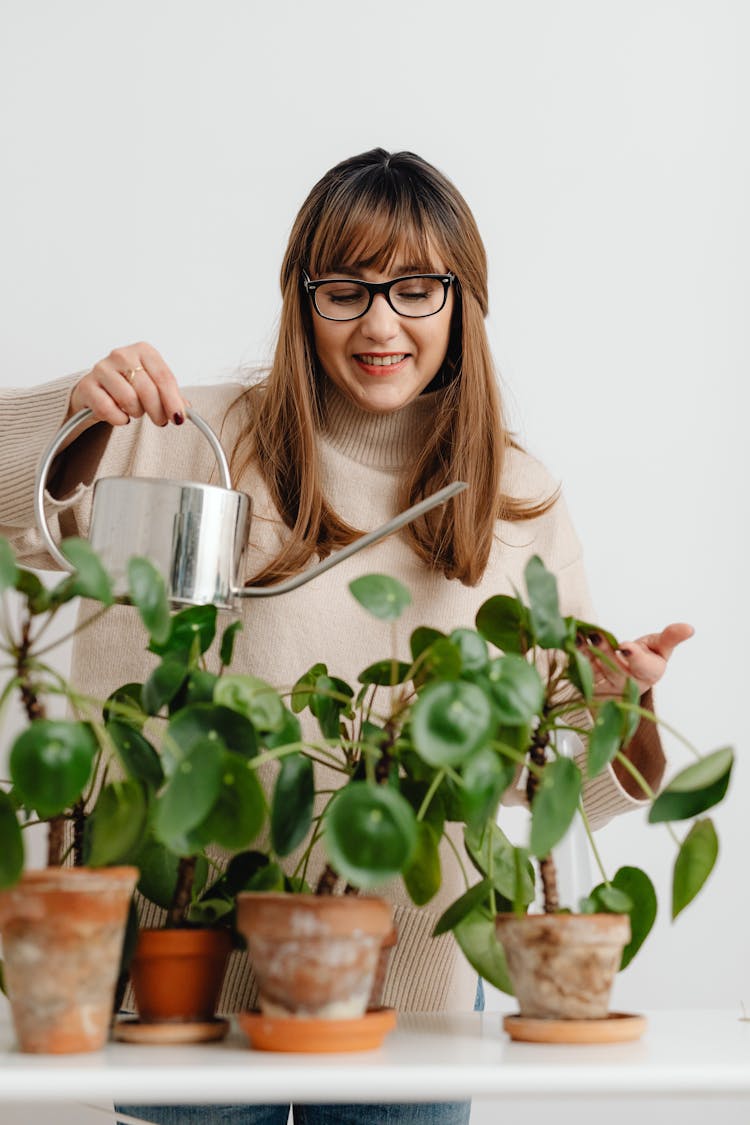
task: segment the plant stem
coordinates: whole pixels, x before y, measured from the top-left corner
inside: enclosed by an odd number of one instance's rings
[[[422,821],[428,809],[434,795],[445,776],[445,770],[439,770],[433,779],[421,804],[416,816],[417,821]]]
[[[177,879],[173,899],[168,911],[167,920],[167,926],[171,928],[179,927],[184,921],[190,902],[195,873],[196,861],[196,856],[187,856],[180,859],[178,867]]]
[[[530,764],[537,767],[536,773],[529,768],[526,786],[526,792],[529,808],[531,807],[540,782],[540,775],[546,765],[546,751],[549,741],[549,732],[539,726],[534,733],[529,751]],[[542,885],[544,912],[549,914],[559,912],[560,903],[556,869],[552,853],[538,860],[539,871]]]
[[[587,838],[603,881],[607,886],[611,885],[606,873],[600,854],[595,843],[594,838],[587,815],[586,815],[582,802],[579,805],[579,811],[582,818]]]
[[[333,895],[338,879],[338,875],[330,864],[326,865],[321,873],[316,886],[315,894],[319,896]]]

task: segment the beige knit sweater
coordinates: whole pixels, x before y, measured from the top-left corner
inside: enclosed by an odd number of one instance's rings
[[[400,536],[392,536],[284,597],[241,601],[244,626],[235,647],[234,669],[257,674],[282,689],[317,661],[326,662],[331,673],[356,685],[356,673],[375,660],[391,654],[391,627],[368,616],[347,591],[348,583],[359,574],[378,572],[395,576],[409,588],[414,599],[398,623],[398,658],[408,659],[408,637],[417,624],[445,630],[472,625],[478,607],[488,596],[523,588],[523,570],[531,554],[538,554],[558,578],[562,612],[593,621],[579,544],[562,498],[548,512],[532,522],[499,522],[489,563],[482,582],[474,589],[425,570]],[[419,446],[434,410],[434,394],[426,395],[397,413],[381,416],[361,412],[340,395],[332,393],[318,447],[327,497],[342,517],[365,532],[393,517],[399,474]],[[211,449],[195,426],[156,428],[146,419],[114,430],[102,425],[93,427],[65,451],[49,491],[48,514],[55,537],[87,533],[95,477],[133,475],[200,481],[216,480]],[[442,857],[443,886],[427,908],[415,909],[399,883],[382,889],[393,904],[400,939],[391,961],[384,1002],[403,1010],[471,1009],[477,980],[449,934],[434,940],[430,935],[438,915],[465,888],[455,859],[447,846]],[[33,479],[40,455],[65,418],[73,377],[27,391],[0,392],[0,529],[28,566],[55,568],[33,523]],[[145,679],[154,658],[145,652],[145,634],[134,609],[119,606],[75,641],[71,677],[78,688],[101,699],[122,682]],[[258,475],[252,473],[234,485],[253,496],[254,515],[243,580],[276,553],[286,531]],[[192,388],[186,393],[195,408],[220,435],[228,453],[236,440],[239,410],[224,424],[226,410],[242,388],[235,384]],[[531,501],[551,495],[556,483],[535,459],[515,450],[508,455],[506,489]],[[597,828],[615,815],[638,806],[608,771],[585,786],[585,808]],[[253,995],[245,955],[234,955],[222,998],[223,1010],[244,1008]],[[659,773],[661,751],[654,748],[654,773]],[[309,876],[314,880],[323,859],[318,855]]]

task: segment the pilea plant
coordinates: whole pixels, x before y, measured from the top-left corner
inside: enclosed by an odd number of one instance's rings
[[[0,888],[16,883],[24,866],[23,829],[40,822],[47,822],[47,857],[49,866],[60,866],[71,848],[75,864],[83,863],[84,824],[94,793],[96,774],[106,751],[99,726],[92,719],[95,702],[84,698],[48,662],[49,653],[70,637],[51,641],[49,630],[62,606],[81,595],[101,604],[97,616],[115,604],[111,584],[98,559],[84,540],[68,539],[60,547],[75,570],[48,590],[35,573],[18,565],[8,540],[0,538],[0,592],[3,601],[0,619],[0,652],[4,661],[0,672],[6,677],[0,697],[1,710],[16,692],[28,722],[11,746],[9,760],[10,777],[0,791]],[[64,697],[73,712],[74,718],[49,718],[47,711],[50,699]],[[15,591],[17,606],[10,612],[9,591]],[[66,826],[72,824],[72,843],[66,843]]]
[[[725,796],[734,759],[730,748],[702,756],[690,746],[698,761],[679,772],[657,797],[624,753],[641,720],[663,722],[640,704],[637,684],[628,679],[620,698],[597,700],[587,651],[607,662],[602,636],[616,649],[618,641],[599,625],[560,615],[556,579],[535,556],[525,570],[527,597],[494,596],[479,608],[474,629],[460,628],[447,635],[423,626],[411,634],[409,662],[388,656],[362,671],[357,692],[322,665],[313,666],[296,684],[291,701],[294,711],[307,707],[318,719],[327,754],[334,753],[348,781],[330,800],[314,831],[324,841],[329,860],[317,890],[329,890],[341,875],[349,888],[374,886],[399,873],[416,906],[428,904],[441,884],[439,844],[448,821],[463,823],[465,851],[477,877],[437,922],[436,935],[451,930],[472,966],[496,987],[511,992],[503,951],[495,936],[495,916],[502,912],[524,913],[536,897],[536,870],[546,913],[576,906],[582,912],[624,913],[630,916],[632,938],[623,955],[622,968],[632,959],[655,922],[657,895],[648,874],[634,866],[623,866],[609,879],[595,849],[582,803],[583,784],[617,760],[637,779],[650,803],[648,822],[665,824],[678,845],[672,881],[672,918],[676,917],[700,891],[715,863],[719,845],[712,820],[701,815]],[[553,850],[581,816],[601,870],[601,881],[581,903],[560,906]],[[531,814],[528,846],[513,846],[496,823],[501,797],[523,766],[527,770],[526,793]],[[397,618],[411,597],[395,579],[372,574],[351,584],[352,593],[368,611],[385,620]],[[291,837],[296,843],[308,829],[310,779],[299,762],[287,777],[282,766],[272,816],[290,832],[283,810],[304,810]],[[581,766],[558,748],[561,731],[577,733],[585,750]],[[669,822],[693,821],[681,840]],[[388,705],[377,715],[375,702],[387,688]]]

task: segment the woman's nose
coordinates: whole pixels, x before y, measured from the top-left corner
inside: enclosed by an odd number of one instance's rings
[[[394,338],[399,333],[401,328],[399,315],[389,306],[384,294],[378,293],[374,297],[371,307],[362,319],[361,330],[364,337],[371,340],[386,341]]]

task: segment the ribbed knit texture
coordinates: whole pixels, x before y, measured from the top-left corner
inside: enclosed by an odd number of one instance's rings
[[[521,523],[499,523],[485,577],[474,589],[426,570],[397,534],[283,597],[238,602],[245,627],[236,640],[233,670],[251,672],[284,689],[318,660],[355,687],[358,671],[382,657],[409,658],[409,635],[418,624],[448,631],[460,626],[472,626],[478,606],[491,595],[523,588],[523,570],[531,554],[539,554],[558,579],[562,612],[595,621],[586,586],[579,544],[561,498],[544,517]],[[344,520],[366,532],[395,515],[400,470],[417,454],[440,393],[426,395],[396,414],[384,417],[363,413],[334,391],[328,395],[319,455],[327,497]],[[93,477],[133,475],[207,481],[214,470],[211,448],[193,425],[159,429],[146,420],[112,430],[96,426],[66,450],[56,482],[61,494],[51,499],[48,512],[54,535],[72,527],[85,536],[89,520]],[[382,893],[393,903],[399,935],[385,988],[385,1002],[403,1010],[472,1009],[477,978],[449,935],[435,940],[430,935],[437,917],[465,888],[452,850],[445,844],[441,854],[443,886],[428,908],[414,909],[400,882],[389,883]],[[32,492],[36,460],[64,419],[71,382],[59,381],[49,386],[0,396],[2,447],[0,462],[0,533],[9,537],[28,566],[52,567],[33,522]],[[74,644],[71,675],[78,690],[102,699],[123,682],[146,679],[155,659],[145,651],[145,635],[134,609],[117,607],[87,631]],[[372,619],[350,596],[348,583],[366,572],[392,574],[412,592],[412,602],[395,627]],[[255,512],[242,579],[250,577],[277,550],[286,533],[261,480],[252,473],[235,485],[252,494]],[[557,484],[540,464],[521,452],[509,452],[505,486],[510,493],[533,501],[550,495]],[[594,827],[637,805],[607,771],[586,786],[587,810]],[[186,390],[194,408],[219,432],[227,410],[240,388],[225,385]],[[222,998],[222,1010],[233,1010],[253,1001],[246,957],[234,955]],[[221,435],[228,453],[237,437],[238,411]],[[313,884],[325,858],[317,848],[307,874]],[[338,774],[322,770],[318,782],[338,784]],[[142,921],[158,921],[159,915],[147,908]],[[658,743],[654,752],[654,771],[662,764]],[[451,825],[454,842],[461,849],[460,830]],[[318,731],[307,721],[306,735],[314,738]],[[218,633],[232,618],[222,613]],[[523,800],[518,791],[507,795],[508,801]]]

